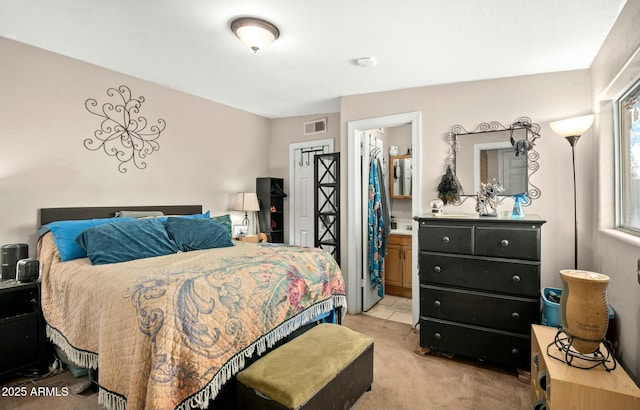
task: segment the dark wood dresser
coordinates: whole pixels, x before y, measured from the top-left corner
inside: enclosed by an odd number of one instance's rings
[[[415,218],[419,223],[420,337],[420,346],[429,347],[432,351],[474,358],[508,367],[530,369],[530,325],[540,322],[540,290],[541,226],[546,222],[536,216],[527,216],[523,219],[513,219],[506,217],[479,217],[471,213],[469,216],[426,215]]]

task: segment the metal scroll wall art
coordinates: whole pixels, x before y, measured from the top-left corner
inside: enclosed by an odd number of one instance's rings
[[[446,159],[446,168],[451,168],[457,176],[457,166],[467,166],[470,164],[459,164],[458,154],[461,148],[460,136],[471,135],[475,134],[480,135],[497,132],[502,132],[510,136],[508,141],[513,148],[514,156],[526,156],[527,180],[527,189],[526,194],[529,199],[538,199],[541,195],[540,189],[532,183],[531,177],[539,168],[539,154],[535,149],[535,142],[540,136],[539,132],[540,128],[538,124],[532,123],[530,118],[526,117],[519,117],[516,121],[509,126],[505,126],[499,122],[496,121],[480,123],[474,130],[469,131],[460,125],[454,125],[449,132],[446,133],[444,137],[447,143],[451,146],[449,154]],[[453,202],[454,205],[460,205],[468,198],[477,196],[475,192],[460,194],[460,199]],[[468,180],[461,182],[464,189],[472,188]],[[465,144],[474,144],[473,139],[464,141]],[[500,202],[506,197],[501,195]],[[529,201],[525,206],[530,204],[533,201]],[[519,136],[514,138],[514,134]]]
[[[147,165],[146,160],[147,156],[160,149],[157,140],[166,127],[164,119],[158,119],[156,125],[150,125],[145,117],[139,114],[141,105],[145,100],[143,96],[134,99],[130,90],[127,86],[122,85],[117,88],[109,88],[106,93],[114,102],[104,102],[101,106],[95,98],[86,99],[85,106],[90,113],[102,118],[101,126],[93,133],[93,137],[84,140],[84,145],[88,150],[95,151],[102,149],[107,155],[114,157],[119,161],[118,170],[122,173],[126,173],[129,165],[133,164],[137,169],[145,169]]]

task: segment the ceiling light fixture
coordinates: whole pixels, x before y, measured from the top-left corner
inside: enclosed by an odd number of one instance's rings
[[[232,21],[231,25],[231,29],[241,41],[251,49],[255,53],[267,47],[279,37],[280,33],[277,27],[271,23],[261,19],[249,17],[241,17]]]

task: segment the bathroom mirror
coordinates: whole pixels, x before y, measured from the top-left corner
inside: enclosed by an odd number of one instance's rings
[[[540,190],[533,184],[531,176],[539,169],[538,159],[539,155],[535,149],[535,143],[539,135],[539,125],[532,123],[528,117],[521,117],[508,127],[496,121],[481,124],[472,131],[468,131],[460,125],[455,125],[451,130],[445,134],[445,139],[451,146],[450,154],[447,159],[447,164],[451,165],[463,189],[459,203],[464,202],[467,198],[476,196],[481,184],[497,180],[505,190],[499,195],[503,197],[525,193],[530,200],[539,198],[541,194]]]
[[[390,197],[393,199],[412,199],[412,155],[401,155],[399,156],[390,156],[389,164],[390,192]]]

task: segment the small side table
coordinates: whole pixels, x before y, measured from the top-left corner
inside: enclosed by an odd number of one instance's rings
[[[261,233],[257,235],[251,235],[240,237],[235,237],[232,239],[239,241],[251,243],[267,242],[267,238],[266,234],[262,233]]]
[[[47,347],[44,324],[40,306],[40,291],[38,282],[30,282],[22,283],[12,279],[7,280],[0,280],[0,332],[2,339],[0,346],[0,378],[7,376],[22,370],[34,368],[41,372],[46,370],[46,359]]]

